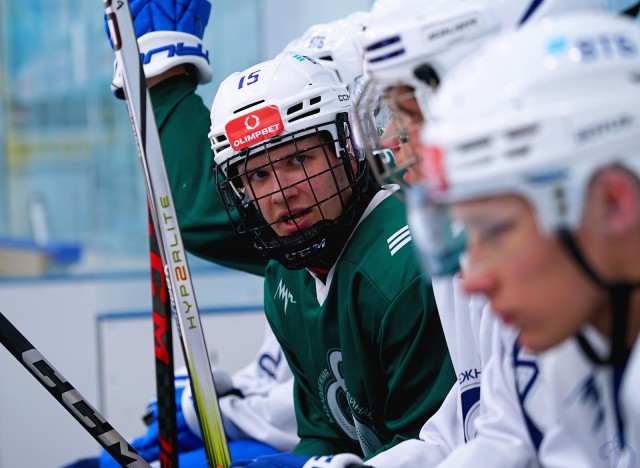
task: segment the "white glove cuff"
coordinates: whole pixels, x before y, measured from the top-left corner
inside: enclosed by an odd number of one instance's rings
[[[210,82],[212,78],[212,70],[209,63],[209,54],[201,39],[191,34],[173,31],[155,31],[143,35],[138,40],[139,49],[143,58],[144,71],[147,78],[156,76],[177,65],[184,64],[195,64],[199,83],[204,84]]]
[[[138,45],[143,62],[144,71],[146,78],[155,77],[180,64],[193,64],[196,69],[198,83],[203,84],[210,82],[212,78],[212,70],[209,63],[209,54],[201,39],[191,34],[181,32],[164,30],[166,31],[156,31],[145,34],[138,39]],[[114,64],[114,75],[111,88],[114,92],[123,88],[123,76],[117,59]]]

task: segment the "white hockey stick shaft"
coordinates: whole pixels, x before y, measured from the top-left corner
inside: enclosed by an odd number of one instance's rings
[[[184,355],[191,383],[195,406],[199,419],[204,446],[210,466],[227,468],[231,462],[206,346],[190,273],[164,162],[161,145],[142,65],[128,0],[103,0],[115,53],[121,65],[126,101],[145,176],[148,199],[159,243],[172,302],[177,319]]]

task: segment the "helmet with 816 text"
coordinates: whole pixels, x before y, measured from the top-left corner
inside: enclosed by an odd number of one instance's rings
[[[343,18],[332,22],[313,25],[301,36],[288,44],[283,51],[290,51],[311,57],[327,68],[333,71],[340,82],[349,88],[354,80],[362,74],[362,49],[358,38],[366,28],[369,12],[355,12]]]
[[[361,38],[366,79],[355,103],[355,119],[359,124],[358,132],[370,153],[386,148],[392,149],[394,158],[386,158],[384,167],[372,166],[380,183],[397,183],[402,186],[414,185],[420,178],[418,160],[422,151],[418,135],[426,116],[428,100],[450,69],[471,56],[490,38],[503,31],[516,28],[546,16],[576,10],[607,10],[609,0],[378,0],[372,8],[367,27]]]
[[[354,152],[348,118],[350,95],[346,88],[338,82],[333,73],[311,58],[294,53],[281,53],[272,60],[261,63],[228,77],[221,85],[212,105],[210,138],[214,155],[217,184],[232,223],[239,234],[251,236],[255,247],[265,255],[290,269],[312,268],[330,270],[367,205],[365,192],[370,186],[366,161]]]

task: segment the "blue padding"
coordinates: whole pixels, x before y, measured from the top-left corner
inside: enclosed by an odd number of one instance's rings
[[[209,19],[211,7],[209,0],[184,0],[178,2],[174,0],[130,0],[130,7],[136,33],[138,37],[150,32],[167,30],[183,32],[192,34],[202,39],[206,27]]]
[[[82,248],[80,244],[76,242],[69,242],[55,241],[44,244],[38,244],[29,239],[9,238],[0,238],[0,249],[5,249],[28,250],[46,254],[53,261],[62,264],[70,264],[79,261],[82,252]]]

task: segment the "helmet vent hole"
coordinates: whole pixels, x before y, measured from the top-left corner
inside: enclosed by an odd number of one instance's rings
[[[265,102],[264,100],[260,100],[255,102],[234,110],[234,114],[236,114],[248,109],[256,106]]]
[[[522,146],[522,147],[511,149],[506,152],[506,156],[509,158],[516,158],[526,156],[529,152],[529,146]]]
[[[436,71],[430,65],[426,64],[422,64],[414,69],[414,75],[416,78],[429,86],[434,89],[438,88],[440,81],[439,77]]]
[[[228,145],[223,145],[219,147],[215,148],[215,152],[218,153],[219,153],[225,150],[231,146],[227,144]]]
[[[537,131],[537,125],[529,125],[527,126],[510,130],[506,134],[509,139],[518,139],[533,136]]]
[[[320,108],[317,108],[307,112],[294,117],[289,120],[290,123],[310,116],[313,115],[320,113]]]
[[[331,55],[327,55],[325,56],[319,57],[320,60],[331,61],[333,61],[333,59]]]
[[[490,138],[483,138],[483,139],[471,141],[460,145],[458,149],[463,152],[472,152],[485,149],[490,145]]]
[[[313,105],[319,103],[321,100],[321,96],[316,96],[318,97],[311,98],[310,101],[310,105]]]
[[[297,104],[292,106],[287,109],[287,115],[289,115],[299,111],[302,110],[303,106],[303,103],[301,102]]]

